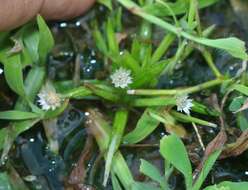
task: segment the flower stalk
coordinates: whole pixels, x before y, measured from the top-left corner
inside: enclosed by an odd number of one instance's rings
[[[131,95],[148,96],[172,96],[178,94],[189,94],[198,92],[202,90],[206,89],[222,84],[225,80],[226,79],[218,78],[217,79],[211,80],[201,84],[198,84],[198,85],[186,88],[178,89],[164,89],[160,90],[152,89],[145,89],[129,90],[128,89],[127,94]]]

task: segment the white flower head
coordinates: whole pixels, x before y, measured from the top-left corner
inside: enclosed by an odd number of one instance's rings
[[[3,69],[0,68],[0,74],[4,73],[3,72]]]
[[[188,98],[188,95],[184,94],[179,94],[181,95],[176,96],[176,99],[177,111],[184,112],[188,115],[190,115],[190,111],[193,106],[192,100],[193,102],[193,100]]]
[[[112,81],[112,82],[116,88],[121,87],[119,88],[124,88],[128,87],[128,85],[132,83],[132,77],[129,75],[131,75],[131,71],[123,68],[122,67],[118,69],[110,76],[110,77]]]
[[[59,107],[61,106],[62,99],[60,95],[61,94],[56,93],[56,91],[55,89],[50,82],[46,82],[46,83],[42,88],[39,94],[38,95],[39,99],[38,102],[42,108],[42,109],[47,111],[48,110],[54,110]]]

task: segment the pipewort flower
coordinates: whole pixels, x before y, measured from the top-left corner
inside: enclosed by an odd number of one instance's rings
[[[46,111],[52,109],[50,110],[55,110],[57,108],[61,106],[62,99],[60,95],[61,94],[56,93],[56,91],[55,89],[50,82],[46,82],[46,83],[42,88],[39,94],[38,95],[39,100],[38,101],[39,105],[43,108],[42,109]]]
[[[188,95],[184,94],[179,94],[181,95],[176,96],[176,99],[177,111],[184,112],[188,115],[190,115],[190,111],[193,106],[192,100],[193,102],[193,100],[188,98]]]
[[[110,77],[112,81],[112,82],[117,89],[119,87],[124,89],[124,88],[128,87],[128,85],[132,83],[132,77],[129,75],[131,75],[131,71],[123,68],[120,68],[116,70]]]

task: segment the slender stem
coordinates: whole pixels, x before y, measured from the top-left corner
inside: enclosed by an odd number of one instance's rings
[[[187,122],[185,123],[189,122],[199,124],[205,126],[216,128],[217,126],[216,124],[209,122],[195,117],[191,117],[193,116],[183,114],[176,111],[171,110],[170,113],[173,117],[179,121],[183,122]]]
[[[176,103],[176,102],[175,98],[161,97],[157,98],[158,97],[154,98],[142,98],[134,99],[132,103],[130,104],[135,107],[139,107],[156,106],[164,106],[175,105]]]
[[[221,84],[224,80],[225,79],[219,78],[213,80],[200,84],[199,84],[195,86],[190,87],[181,89],[165,89],[161,90],[151,89],[143,89],[133,90],[129,90],[126,92],[130,95],[136,95],[151,96],[166,95],[166,96],[179,94],[182,93],[188,94],[193,93],[200,91],[204,89],[210,88],[217,85]]]
[[[222,75],[218,69],[215,65],[213,61],[212,55],[205,49],[202,51],[202,54],[203,56],[210,68],[213,72],[217,78],[220,78]]]

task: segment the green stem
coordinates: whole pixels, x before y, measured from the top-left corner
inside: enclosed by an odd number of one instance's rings
[[[222,75],[218,69],[215,65],[213,61],[212,55],[205,49],[202,51],[202,54],[203,56],[210,68],[213,72],[217,78],[220,78]]]
[[[225,80],[221,78],[218,78],[198,85],[182,89],[166,89],[162,90],[150,89],[143,89],[133,90],[129,90],[126,92],[130,95],[135,95],[152,96],[167,96],[179,94],[188,94],[197,92],[220,84]]]
[[[175,105],[176,103],[176,102],[175,98],[161,97],[156,98],[158,97],[154,98],[139,98],[135,99],[131,102],[131,106],[138,107],[156,106],[164,106]]]
[[[205,126],[207,126],[215,128],[217,127],[217,125],[213,123],[200,119],[187,115],[172,110],[171,112],[170,112],[173,117],[176,117],[174,118],[182,122],[188,122],[192,123],[191,122]]]

